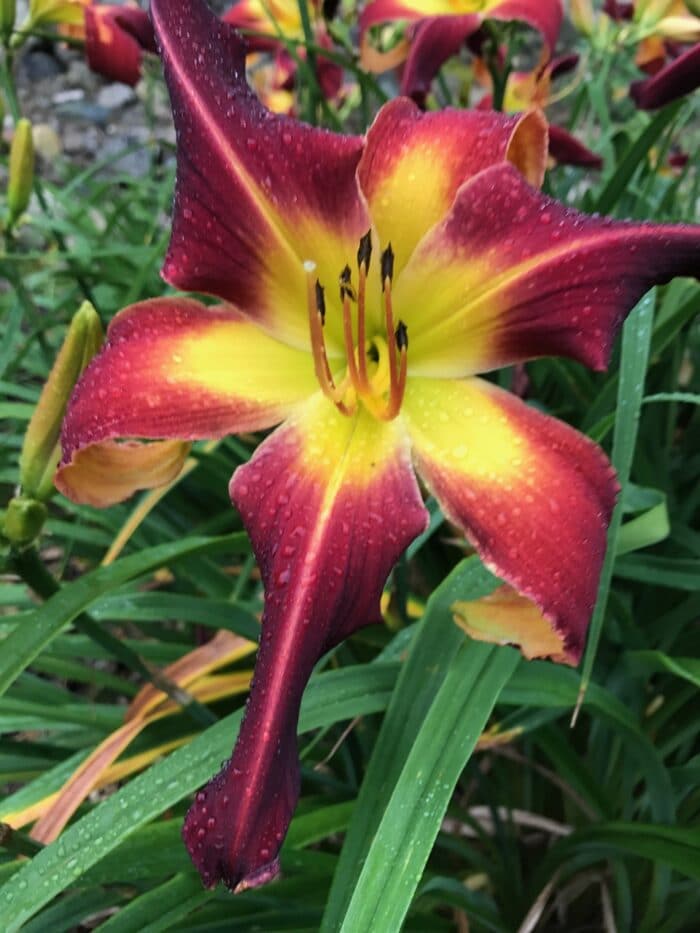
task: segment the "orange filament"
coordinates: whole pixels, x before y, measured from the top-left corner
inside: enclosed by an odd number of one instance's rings
[[[304,266],[307,282],[307,300],[312,352],[316,377],[323,392],[345,416],[354,413],[354,405],[351,409],[343,402],[344,387],[336,387],[328,362],[323,331],[325,312],[325,306],[322,288],[315,275],[316,265],[312,262],[305,262]]]
[[[316,376],[323,392],[344,415],[351,415],[356,409],[355,399],[359,398],[373,415],[381,420],[391,420],[398,416],[406,388],[408,339],[405,325],[400,321],[395,328],[391,292],[394,256],[390,244],[383,253],[381,259],[382,293],[386,339],[378,337],[368,342],[366,334],[366,288],[371,250],[371,244],[368,233],[361,241],[358,253],[358,287],[356,293],[352,285],[350,268],[346,266],[340,274],[340,297],[342,305],[343,339],[347,363],[347,373],[340,384],[336,385],[328,361],[324,336],[325,302],[324,292],[316,276],[316,265],[312,262],[304,263],[307,280],[307,294],[311,345]],[[380,356],[375,373],[370,377],[368,370],[368,352],[372,347]],[[357,304],[357,345],[353,340],[352,303]],[[349,406],[344,399],[351,389],[353,400]],[[388,397],[384,397],[388,369]],[[379,372],[384,359],[383,379]]]

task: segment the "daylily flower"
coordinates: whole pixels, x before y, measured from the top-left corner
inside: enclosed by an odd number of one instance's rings
[[[172,236],[163,274],[175,287],[214,294],[227,303],[211,308],[182,296],[146,301],[122,311],[74,393],[64,425],[57,487],[78,501],[104,505],[176,474],[190,440],[268,428],[282,422],[231,480],[229,491],[251,537],[265,587],[265,605],[254,682],[232,758],[197,797],[185,820],[184,840],[207,886],[222,880],[235,891],[262,884],[279,873],[278,853],[299,795],[296,727],[303,689],[319,657],[360,627],[380,620],[381,591],[394,561],[427,524],[415,470],[492,570],[535,605],[551,631],[546,651],[573,664],[579,659],[595,597],[617,483],[606,457],[592,441],[476,375],[500,366],[557,352],[599,369],[606,365],[617,329],[629,308],[654,283],[698,272],[700,232],[697,228],[626,223],[580,215],[539,193],[546,156],[546,123],[537,111],[515,118],[493,113],[453,111],[424,114],[408,99],[393,100],[382,109],[365,137],[336,135],[266,111],[245,84],[244,43],[198,0],[151,0],[178,133],[178,170]]]
[[[282,39],[304,41],[305,37],[298,0],[244,0],[240,0],[225,13],[223,19],[244,32],[249,49],[254,52],[269,51],[275,53],[278,59],[276,71],[287,70],[287,87],[278,90],[289,90],[289,85],[293,85],[296,64]],[[316,72],[320,89],[327,99],[334,99],[338,94],[343,84],[343,72],[341,67],[322,55],[316,57]],[[323,48],[332,48],[332,41],[327,30],[321,4],[315,0],[305,0],[315,44]],[[300,45],[300,54],[305,54],[304,48]]]
[[[136,6],[128,3],[124,5],[99,4],[91,0],[37,0],[30,6],[29,27],[57,22],[61,35],[84,41],[87,60],[91,69],[112,81],[119,81],[134,86],[140,81],[143,55],[144,51],[155,53],[155,40],[152,27],[148,14]]]
[[[549,52],[554,49],[563,17],[561,0],[455,0],[371,0],[360,13],[361,48],[364,65],[368,70],[380,70],[381,57],[371,54],[367,33],[372,26],[403,20],[410,21],[408,40],[405,50],[406,59],[401,78],[401,93],[420,101],[425,97],[435,76],[444,62],[458,53],[464,42],[478,30],[486,20],[511,21],[522,21],[539,31]],[[397,65],[396,56],[387,56],[385,68]]]
[[[510,72],[507,78],[503,100],[503,111],[510,113],[518,113],[533,108],[544,108],[550,103],[552,95],[551,86],[554,79],[576,67],[579,58],[575,53],[549,60],[541,59],[534,70],[526,72]],[[574,165],[598,169],[602,167],[602,158],[589,149],[562,127],[549,123],[549,153],[553,163]],[[489,109],[493,106],[492,79],[486,63],[477,58],[474,70],[476,79],[490,91],[478,103],[479,109]]]

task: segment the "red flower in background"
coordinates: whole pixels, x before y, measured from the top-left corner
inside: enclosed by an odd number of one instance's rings
[[[410,21],[410,25],[403,55],[405,59],[401,80],[401,93],[422,102],[429,90],[430,85],[443,63],[458,53],[464,42],[478,30],[486,20],[521,21],[539,31],[550,55],[555,46],[563,18],[561,0],[452,0],[372,0],[363,9],[360,15],[362,53],[367,69],[382,70],[381,62],[370,52],[367,33],[372,26],[404,20]],[[394,67],[398,62],[395,54],[387,57],[385,67]]]

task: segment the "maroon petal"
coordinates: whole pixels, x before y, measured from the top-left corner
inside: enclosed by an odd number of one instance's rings
[[[311,400],[303,414],[287,422],[260,447],[250,462],[236,471],[229,489],[248,529],[263,578],[266,596],[262,633],[253,686],[232,758],[218,775],[197,795],[183,828],[184,841],[207,887],[221,880],[236,891],[263,884],[278,874],[278,854],[299,795],[299,770],[296,732],[301,696],[312,670],[321,655],[361,626],[380,620],[379,600],[386,577],[399,554],[425,527],[427,517],[410,463],[408,443],[398,422],[382,423],[363,412],[350,419],[343,416],[321,395]]]
[[[148,14],[141,10],[118,6],[97,4],[85,6],[85,45],[87,61],[92,70],[113,81],[119,81],[132,86],[140,80],[143,51],[155,52],[155,38]]]
[[[631,20],[634,14],[634,4],[631,2],[620,2],[620,0],[605,0],[603,7],[603,11],[614,20]]]
[[[481,25],[482,17],[477,14],[428,17],[417,22],[412,29],[410,50],[401,76],[401,93],[414,99],[417,103],[422,104],[438,71],[445,61],[458,53],[466,38],[477,31]]]
[[[440,377],[471,375],[540,356],[557,355],[571,357],[595,369],[606,368],[616,333],[629,310],[652,285],[665,283],[677,275],[700,276],[700,226],[625,222],[580,214],[531,188],[513,166],[502,164],[485,169],[461,187],[449,215],[423,238],[396,282],[391,298],[411,333],[411,373]]]
[[[559,164],[573,165],[597,169],[601,169],[603,165],[602,157],[590,150],[565,129],[550,123],[549,128],[549,152],[552,158]]]
[[[630,88],[630,93],[639,109],[650,110],[658,109],[669,103],[690,93],[700,86],[700,43],[693,46],[668,65],[649,78],[634,82]]]
[[[302,262],[315,261],[322,281],[333,281],[356,251],[359,239],[370,226],[354,174],[362,151],[362,138],[329,133],[269,112],[262,106],[245,81],[245,46],[238,33],[211,13],[203,0],[153,0],[151,9],[173,107],[177,136],[178,170],[171,241],[163,272],[167,280],[181,289],[212,293],[232,302],[280,338],[298,346],[308,346],[306,283]]]

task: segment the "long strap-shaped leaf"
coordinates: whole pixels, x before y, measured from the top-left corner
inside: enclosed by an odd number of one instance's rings
[[[629,317],[623,328],[622,351],[612,458],[621,487],[625,487],[629,480],[636,442],[647,367],[656,297],[655,291],[650,291],[638,304]],[[608,532],[606,557],[603,565],[596,604],[591,622],[583,664],[581,685],[574,722],[590,681],[606,610],[617,550],[617,542],[622,519],[623,497],[621,493],[612,517]]]
[[[242,532],[214,538],[192,537],[147,549],[124,558],[109,566],[96,569],[57,593],[23,620],[3,643],[0,659],[0,695],[5,692],[15,679],[59,632],[100,597],[132,579],[154,571],[185,557],[224,550],[230,553],[244,553],[248,550],[247,538]]]
[[[0,889],[0,916],[2,933],[13,933],[57,895],[76,882],[78,878],[142,826],[161,814],[205,782],[229,752],[241,719],[240,709],[203,732],[187,746],[178,750],[123,787],[70,827],[54,842],[41,851]],[[390,663],[346,668],[312,677],[303,702],[300,720],[300,731],[323,727],[341,720],[380,711],[385,708],[396,677],[396,664]]]
[[[453,791],[500,692],[518,663],[518,655],[512,650],[465,641],[453,660],[441,687],[419,732],[371,846],[341,927],[343,933],[361,930],[388,931],[399,930],[420,880]]]
[[[474,557],[462,562],[433,593],[414,639],[409,658],[400,675],[360,792],[335,876],[322,926],[323,933],[335,933],[341,926],[384,813],[392,800],[401,803],[396,794],[415,744],[438,697],[446,704],[449,698],[442,690],[453,663],[471,669],[451,678],[450,682],[460,681],[453,689],[456,703],[463,700],[476,685],[479,675],[493,653],[493,649],[470,642],[451,620],[450,606],[458,599],[474,599],[487,594],[495,588],[497,581]],[[458,748],[462,767],[472,749],[456,734],[449,737],[448,744]],[[440,824],[440,816],[433,816],[433,834],[424,857],[416,851],[416,863],[423,857],[416,882]],[[443,813],[457,777],[448,790],[435,788],[435,801],[444,799]],[[479,721],[475,709],[473,726],[477,735],[488,713]],[[429,742],[432,752],[445,752],[438,744]],[[461,648],[469,644],[469,654],[462,655]],[[447,775],[441,785],[450,783]],[[405,901],[410,903],[411,891]],[[514,654],[503,652],[514,659]]]

